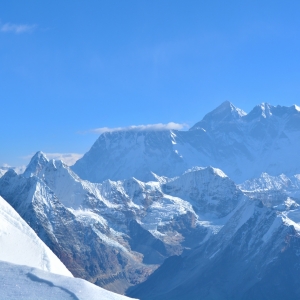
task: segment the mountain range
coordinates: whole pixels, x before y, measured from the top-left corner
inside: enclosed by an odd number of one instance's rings
[[[191,169],[178,178],[161,178],[157,176],[158,181],[142,182],[134,178],[118,181],[107,180],[102,183],[92,183],[82,180],[63,162],[55,160],[49,160],[43,153],[39,152],[33,157],[24,174],[19,175],[10,169],[0,180],[0,193],[18,212],[68,268],[74,276],[83,278],[116,292],[123,292],[130,286],[145,280],[168,256],[181,254],[186,248],[193,248],[220,228],[245,196],[223,172],[212,167]],[[226,190],[226,196],[222,195]]]
[[[299,299],[300,291],[298,287],[300,247],[300,164],[296,158],[300,148],[300,108],[295,105],[290,107],[274,106],[264,103],[257,106],[248,114],[228,102],[224,102],[187,131],[169,130],[121,130],[102,133],[90,150],[71,167],[58,160],[50,160],[41,152],[36,152],[23,174],[18,174],[12,169],[6,170],[0,179],[0,194],[19,214],[75,277],[80,277],[112,291],[142,299]]]
[[[210,113],[206,114],[202,120],[191,127],[188,131],[168,130],[128,130],[112,132],[106,132],[101,134],[89,151],[72,166],[73,171],[83,179],[93,182],[101,182],[107,179],[118,180],[133,177],[143,181],[154,180],[152,172],[160,176],[174,177],[195,166],[212,166],[220,169],[236,182],[241,183],[246,180],[254,177],[258,177],[264,172],[277,177],[282,173],[289,175],[300,173],[300,164],[296,159],[300,146],[300,108],[295,105],[290,107],[274,106],[264,103],[257,106],[248,114],[226,101]]]

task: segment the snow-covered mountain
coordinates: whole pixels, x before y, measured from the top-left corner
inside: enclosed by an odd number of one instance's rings
[[[294,300],[299,299],[300,295],[299,281],[300,271],[299,267],[300,263],[299,251],[300,247],[300,209],[287,212],[278,212],[262,205],[261,201],[254,201],[245,199],[226,224],[219,232],[197,248],[186,253],[182,256],[174,256],[169,258],[143,283],[131,289],[128,295],[142,299],[160,300],[199,299],[216,299],[220,300],[231,299],[235,300],[246,299],[287,299]]]
[[[260,177],[245,181],[245,182],[239,185],[239,188],[246,194],[250,197],[256,199],[260,199],[265,206],[272,207],[278,210],[287,210],[294,209],[300,205],[300,175],[298,174],[289,177],[283,174],[276,176],[272,176],[266,173],[262,173]]]
[[[101,183],[91,183],[81,179],[66,165],[60,161],[49,160],[39,151],[32,159],[23,175],[18,175],[11,169],[0,179],[0,193],[19,213],[41,238],[63,262],[74,275],[83,278],[114,291],[123,292],[129,286],[134,285],[146,279],[168,256],[180,254],[186,248],[193,248],[220,230],[245,196],[222,171],[212,168],[195,168],[187,171],[181,176],[169,179],[153,175],[157,181],[145,182],[132,178],[121,181],[108,180]]]
[[[274,106],[264,103],[257,106],[248,114],[237,108],[229,102],[225,102],[209,113],[199,122],[187,131],[166,130],[162,131],[147,131],[128,130],[102,133],[90,150],[80,159],[76,163],[72,168],[81,178],[94,182],[100,182],[107,179],[114,180],[120,180],[132,177],[144,181],[154,180],[152,172],[160,176],[174,177],[178,176],[188,169],[197,166],[213,166],[222,170],[238,183],[253,177],[258,177],[263,171],[273,175],[279,175],[283,173],[289,175],[300,173],[300,164],[296,158],[300,149],[300,108],[295,105],[290,107]]]
[[[300,109],[296,106],[289,107],[275,106],[264,103],[257,106],[248,114],[225,101],[188,131],[164,130],[123,130],[103,133],[88,152],[71,168],[58,160],[50,160],[41,152],[36,153],[23,174],[18,174],[10,167],[0,179],[0,194],[34,230],[40,239],[52,250],[74,275],[116,292],[123,293],[129,288],[129,295],[144,299],[300,299],[300,291],[298,287],[300,237],[300,164],[296,158],[300,149]],[[55,285],[54,279],[48,281]]]

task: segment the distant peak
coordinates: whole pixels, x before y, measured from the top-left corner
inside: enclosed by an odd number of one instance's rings
[[[221,108],[226,108],[235,109],[235,106],[229,101],[227,100],[225,101],[219,105],[216,109]]]
[[[214,116],[221,117],[223,116],[224,117],[230,116],[234,118],[239,118],[247,114],[243,111],[243,110],[236,107],[230,102],[229,101],[225,101],[211,112],[207,114],[203,119]]]
[[[252,111],[247,115],[247,118],[252,119],[259,117],[268,118],[272,116],[272,111],[274,108],[275,107],[267,103],[264,102],[254,107]]]
[[[33,175],[37,175],[49,161],[45,154],[41,151],[39,151],[35,153],[35,154],[32,158],[25,171],[23,174],[23,176],[28,177],[32,177]]]
[[[32,159],[36,158],[41,159],[46,159],[48,162],[48,159],[45,154],[41,151],[37,151],[32,158]]]
[[[14,169],[10,168],[9,168],[5,174],[4,176],[7,177],[14,177],[18,175]]]
[[[236,107],[230,102],[228,101],[224,101],[224,102],[212,111],[204,116],[203,120],[194,125],[190,130],[198,129],[202,128],[207,129],[208,127],[212,128],[216,127],[220,124],[223,124],[224,122],[228,122],[237,120],[246,115],[246,114],[243,110]]]
[[[213,166],[203,167],[199,167],[195,166],[197,167],[191,167],[193,168],[189,169],[183,173],[183,175],[192,174],[196,174],[198,172],[206,173],[207,174],[216,175],[223,178],[227,177],[227,175],[221,170],[217,168],[211,167]]]
[[[262,103],[258,105],[263,111],[270,110],[273,106],[268,103],[264,102],[262,102]]]
[[[300,107],[296,105],[293,105],[293,107],[296,111],[300,112]]]
[[[227,110],[227,112],[231,112],[233,114],[237,117],[241,117],[245,115],[246,115],[246,111],[245,113],[242,109],[240,109],[235,106],[230,102],[228,101],[224,101],[220,106],[215,109],[215,111],[222,111]]]

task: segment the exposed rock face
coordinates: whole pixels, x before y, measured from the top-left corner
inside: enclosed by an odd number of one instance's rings
[[[185,248],[193,248],[219,230],[226,221],[227,216],[233,213],[244,197],[231,180],[221,171],[213,168],[198,168],[190,170],[180,177],[171,179],[157,177],[161,182],[142,182],[133,178],[121,181],[106,181],[96,184],[81,179],[61,161],[49,160],[41,153],[36,153],[23,176],[17,174],[11,169],[0,179],[0,193],[19,213],[76,277],[81,277],[116,292],[124,292],[128,287],[142,282],[169,256],[181,254]],[[226,191],[226,196],[221,195],[220,190]]]
[[[36,232],[39,236],[65,264],[75,277],[79,277],[84,278],[92,282],[100,283],[104,286],[114,283],[111,289],[119,292],[123,292],[125,288],[133,282],[136,283],[146,278],[153,271],[153,266],[144,266],[141,262],[142,258],[141,255],[134,255],[127,246],[129,237],[121,234],[117,237],[115,233],[101,217],[90,215],[85,216],[83,211],[81,215],[77,216],[64,206],[59,200],[52,190],[47,186],[43,180],[35,176],[27,178],[6,173],[1,182],[1,194],[5,196],[10,203]],[[10,189],[3,188],[8,182]]]
[[[290,107],[274,106],[264,103],[257,106],[248,114],[237,108],[229,102],[225,102],[208,114],[188,131],[137,131],[131,130],[115,132],[106,132],[101,135],[91,148],[72,168],[81,178],[94,182],[101,182],[106,179],[115,180],[120,180],[133,177],[143,181],[153,180],[153,172],[160,176],[174,177],[182,174],[185,170],[197,166],[212,166],[221,169],[236,182],[240,183],[253,177],[258,177],[263,171],[276,176],[282,173],[289,175],[300,173],[300,164],[296,158],[300,150],[300,108],[294,105]]]
[[[161,300],[166,299],[172,300],[181,299],[299,299],[300,295],[299,280],[300,271],[299,266],[300,261],[299,250],[300,242],[299,225],[290,219],[284,214],[265,207],[259,202],[246,200],[235,213],[217,235],[212,237],[199,247],[191,251],[184,256],[174,256],[167,259],[160,268],[153,273],[147,281],[133,288],[128,294],[143,299]]]

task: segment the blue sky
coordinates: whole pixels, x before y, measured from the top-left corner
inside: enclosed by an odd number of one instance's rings
[[[1,105],[0,148],[0,164],[19,165],[26,164],[30,155],[39,150],[58,156],[63,153],[85,153],[97,138],[92,129],[106,127],[110,128],[173,122],[191,125],[201,120],[203,116],[225,100],[229,101],[248,112],[253,106],[262,102],[285,105],[299,104],[300,88],[300,1],[216,1],[136,0],[94,1],[4,0],[0,2],[0,101]]]

